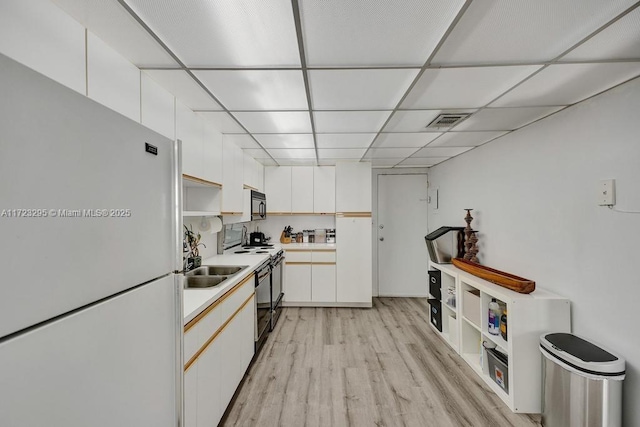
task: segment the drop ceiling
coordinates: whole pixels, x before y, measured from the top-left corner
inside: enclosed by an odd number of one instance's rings
[[[331,165],[343,159],[369,161],[376,167],[429,167],[464,153],[640,75],[640,2],[633,0],[495,0],[491,1],[469,0],[265,0],[53,0],[57,4],[136,65],[188,107],[213,124],[227,138],[264,165]],[[433,129],[426,126],[442,113],[470,113],[469,117],[451,128]]]

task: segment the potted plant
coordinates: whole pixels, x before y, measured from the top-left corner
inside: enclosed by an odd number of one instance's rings
[[[194,233],[191,224],[190,228],[184,225],[183,256],[184,261],[185,259],[185,270],[188,271],[201,265],[201,257],[199,254],[199,246],[207,247],[202,243],[200,243],[201,236],[200,233]]]

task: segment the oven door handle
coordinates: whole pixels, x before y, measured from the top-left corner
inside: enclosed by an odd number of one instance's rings
[[[268,276],[270,275],[270,271],[267,270],[267,272],[258,276],[258,282],[263,281],[261,280]]]

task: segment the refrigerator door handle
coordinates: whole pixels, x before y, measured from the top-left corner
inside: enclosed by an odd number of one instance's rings
[[[182,142],[179,138],[173,141],[173,167],[172,173],[173,217],[174,241],[173,247],[175,252],[174,257],[174,272],[178,273],[183,271],[184,265],[182,250],[183,244],[183,212],[182,208],[183,204],[182,177]]]

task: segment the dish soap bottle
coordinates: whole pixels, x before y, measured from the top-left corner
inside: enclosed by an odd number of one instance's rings
[[[500,308],[497,302],[496,298],[492,298],[492,300],[488,306],[488,332],[493,335],[499,335],[500,321],[501,312],[500,314]]]
[[[500,319],[500,334],[505,341],[507,341],[507,311],[506,306],[503,311],[502,315]]]

